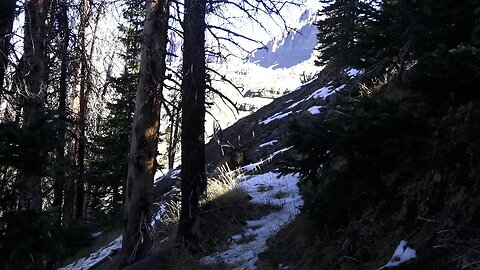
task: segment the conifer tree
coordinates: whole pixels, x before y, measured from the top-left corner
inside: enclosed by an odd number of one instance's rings
[[[319,44],[318,49],[320,53],[318,64],[324,65],[330,61],[333,57],[347,61],[350,59],[355,47],[356,29],[355,24],[358,12],[358,0],[325,0],[321,3],[328,4],[326,7],[319,11],[319,17],[321,18],[317,24],[319,32],[318,34]]]
[[[100,203],[93,203],[93,207],[108,213],[118,213],[123,202],[122,187],[124,185],[128,169],[128,155],[130,144],[130,139],[135,103],[135,95],[139,77],[139,71],[143,23],[145,12],[145,2],[140,0],[134,0],[126,3],[123,15],[125,23],[119,27],[122,35],[121,40],[125,48],[123,54],[121,55],[124,62],[124,70],[119,78],[110,78],[114,99],[106,105],[110,112],[100,127],[101,133],[94,138],[93,159],[91,165],[94,178],[91,183],[95,189],[94,199],[107,195],[111,195],[111,200],[107,206]]]
[[[360,66],[365,59],[364,53],[359,46],[360,39],[365,37],[371,22],[375,20],[376,11],[373,5],[378,5],[377,0],[321,0],[320,2],[327,5],[318,12],[320,20],[316,23],[319,31],[317,36],[319,43],[317,49],[320,53],[319,57],[317,61],[317,65],[325,65],[334,59],[342,64]]]

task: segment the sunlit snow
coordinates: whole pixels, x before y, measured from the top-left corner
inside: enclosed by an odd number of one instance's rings
[[[310,108],[309,107],[308,112],[311,113],[312,115],[319,114],[320,114],[321,111],[320,110],[324,107],[322,106],[314,106]]]
[[[262,121],[258,124],[264,125],[269,124],[271,122],[282,119],[292,114],[292,112],[290,111],[285,113],[281,112],[276,114],[270,117],[265,120]]]
[[[87,270],[89,269],[109,256],[115,251],[120,249],[122,245],[122,241],[123,237],[121,235],[117,238],[108,245],[102,248],[98,251],[89,255],[88,257],[79,260],[71,264],[64,267],[57,269],[60,270]]]
[[[266,243],[269,238],[274,235],[284,226],[294,219],[299,212],[299,208],[303,205],[303,201],[299,193],[298,182],[298,176],[290,174],[279,178],[276,173],[269,172],[265,174],[254,176],[240,183],[239,186],[244,188],[250,195],[253,203],[280,206],[280,210],[272,213],[257,220],[248,221],[243,234],[232,236],[230,240],[231,243],[228,249],[203,258],[201,261],[206,264],[223,263],[229,264],[239,270],[245,270],[254,269],[260,253],[266,249]]]
[[[262,165],[267,162],[270,162],[273,158],[274,157],[279,154],[287,151],[291,149],[294,146],[289,146],[291,147],[284,148],[275,152],[268,157],[267,159],[258,161],[259,162],[252,163],[247,165],[240,168],[240,172],[247,172],[254,171]]]
[[[274,140],[264,143],[260,144],[259,147],[260,148],[269,147],[267,146],[272,146],[277,143],[278,143],[278,140]]]
[[[364,71],[358,69],[352,68],[348,68],[350,69],[345,69],[346,74],[352,79],[356,77]]]

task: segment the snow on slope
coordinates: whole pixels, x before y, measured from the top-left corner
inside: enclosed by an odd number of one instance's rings
[[[208,116],[206,126],[208,136],[213,133],[213,122],[217,121],[221,127],[227,127],[239,119],[250,114],[291,90],[297,88],[315,76],[322,68],[315,66],[316,54],[314,50],[317,43],[316,35],[317,29],[313,24],[315,20],[315,12],[306,9],[294,26],[298,31],[291,31],[285,35],[276,37],[268,43],[267,50],[260,50],[253,54],[248,61],[232,59],[219,63],[210,62],[208,66],[224,75],[236,85],[242,88],[241,94],[228,83],[214,80],[221,79],[217,76],[213,76],[213,87],[219,90],[236,104],[239,109],[239,113],[233,112],[232,106],[225,105],[217,95],[209,100],[214,104],[210,109],[210,113],[217,119]]]
[[[303,201],[299,193],[298,182],[298,175],[287,175],[281,178],[275,173],[270,172],[262,175],[257,175],[240,182],[239,186],[245,189],[252,198],[252,203],[280,206],[281,210],[272,213],[257,220],[248,221],[244,231],[241,235],[235,235],[231,237],[230,242],[231,244],[227,250],[202,258],[202,262],[206,264],[223,263],[229,264],[239,270],[256,269],[255,264],[258,259],[258,255],[267,248],[267,240],[274,235],[284,226],[294,219],[299,212],[299,208],[303,205]],[[245,240],[252,239],[249,241]]]
[[[408,261],[416,258],[416,251],[406,245],[408,245],[408,243],[406,240],[402,240],[395,250],[394,254],[389,262],[385,265],[377,269],[378,270],[391,268],[396,267]]]

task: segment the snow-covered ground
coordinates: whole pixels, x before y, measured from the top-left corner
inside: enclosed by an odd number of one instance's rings
[[[266,125],[274,121],[282,119],[287,117],[293,114],[302,112],[302,110],[298,110],[294,112],[291,110],[299,105],[309,100],[315,99],[319,99],[324,100],[331,95],[338,92],[342,90],[346,87],[346,84],[337,87],[333,87],[329,82],[329,85],[323,87],[315,91],[309,96],[294,103],[288,106],[286,109],[276,113],[273,115],[268,117],[264,120],[258,123],[262,125]],[[311,114],[315,115],[320,113],[323,106],[318,105],[311,107],[306,110]],[[290,100],[284,103],[289,105],[294,100]]]
[[[103,247],[97,251],[92,253],[88,256],[72,263],[68,265],[58,269],[59,270],[87,270],[96,265],[111,255],[122,247],[123,236],[119,236],[109,244]],[[154,203],[155,208],[158,209],[156,214],[152,217],[151,224],[151,228],[155,228],[155,225],[162,220],[162,216],[163,217],[166,210],[166,203],[163,201],[159,201],[161,202]],[[179,176],[181,169],[176,169],[171,172],[170,177],[172,178],[176,178]],[[161,181],[164,177],[160,176],[157,178],[155,178],[155,183]],[[91,235],[96,237],[100,236],[102,232],[97,233]]]
[[[242,234],[232,236],[230,240],[230,245],[228,250],[204,257],[201,261],[206,264],[225,263],[232,266],[235,269],[255,269],[255,264],[258,259],[258,255],[267,248],[267,240],[274,235],[284,226],[291,222],[299,212],[299,208],[303,205],[303,201],[299,193],[298,182],[298,176],[292,174],[280,177],[277,173],[269,172],[261,175],[257,175],[240,182],[239,186],[245,189],[252,198],[252,203],[262,204],[276,206],[281,206],[280,210],[265,216],[258,220],[248,221],[246,226]]]
[[[57,270],[87,270],[95,265],[109,256],[114,252],[121,248],[122,244],[123,237],[121,235],[117,238],[108,245],[102,248],[98,251],[91,254],[87,257],[83,258],[68,265]]]
[[[231,238],[231,245],[229,249],[223,252],[208,256],[203,259],[203,263],[212,263],[221,261],[230,264],[235,265],[236,269],[255,269],[254,265],[258,258],[257,255],[266,249],[266,241],[285,225],[292,221],[299,212],[299,208],[303,205],[303,201],[299,193],[297,175],[287,175],[280,178],[276,173],[270,172],[262,175],[246,176],[242,174],[237,178],[239,182],[239,186],[252,196],[252,203],[280,206],[281,210],[272,213],[258,220],[248,221],[243,235],[236,235]],[[109,244],[88,256],[59,269],[60,270],[87,270],[109,257],[122,246],[122,236],[120,236]],[[253,173],[256,168],[269,161],[274,157],[292,148],[288,147],[279,150],[271,154],[267,159],[242,167],[239,172],[245,173],[248,172]],[[161,202],[157,204],[158,213],[152,218],[151,225],[153,229],[156,223],[161,221],[165,210],[165,205]],[[172,172],[171,177],[177,177],[180,171],[179,169]],[[247,243],[238,244],[239,241],[243,241],[246,237],[252,240]],[[274,140],[263,145],[272,145],[279,141]]]

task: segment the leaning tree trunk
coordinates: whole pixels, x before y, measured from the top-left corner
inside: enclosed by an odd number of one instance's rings
[[[2,99],[3,91],[3,86],[5,74],[8,62],[8,56],[10,52],[10,46],[11,48],[10,40],[12,32],[13,23],[15,16],[14,12],[17,0],[2,0],[0,3],[0,104]]]
[[[124,217],[125,229],[120,260],[121,267],[134,263],[145,256],[153,246],[153,237],[151,227],[153,196],[153,180],[157,165],[156,161],[159,130],[160,125],[159,121],[163,87],[166,68],[165,62],[168,37],[167,32],[170,0],[147,0],[146,7],[146,17],[144,25],[144,36],[141,56],[140,79],[137,91],[129,158],[127,182],[125,190],[126,196]]]
[[[178,232],[178,236],[187,246],[195,248],[198,243],[199,203],[199,199],[206,187],[205,164],[205,140],[204,136],[205,130],[205,91],[206,87],[205,64],[205,31],[206,27],[205,18],[205,10],[206,0],[185,0],[184,33],[183,71],[182,92],[182,133],[181,137],[182,145],[182,171],[181,192],[182,198],[181,211]]]
[[[47,69],[46,62],[46,31],[47,9],[49,5],[47,0],[28,0],[25,5],[24,51],[22,71],[22,79],[24,80],[23,103],[23,129],[33,131],[36,124],[40,121],[44,114],[44,104],[46,89],[46,73]],[[29,210],[35,212],[41,212],[42,206],[42,199],[40,166],[31,163],[31,167],[25,168],[23,172],[23,183],[21,203],[23,209]]]

